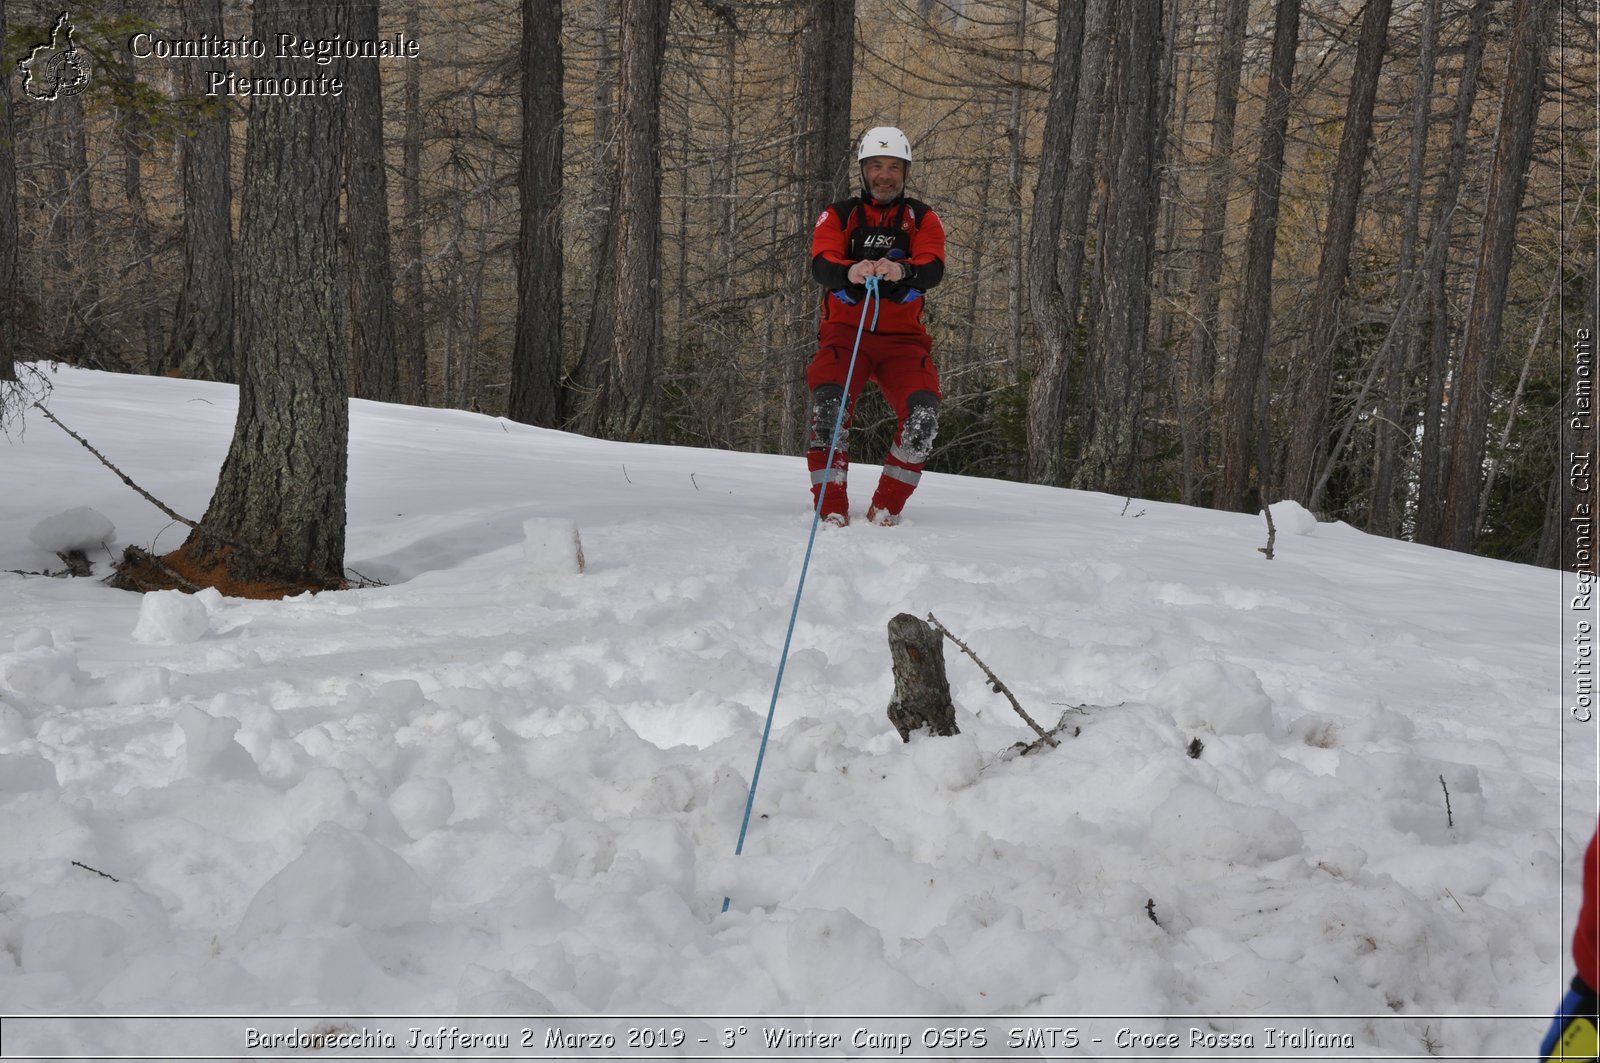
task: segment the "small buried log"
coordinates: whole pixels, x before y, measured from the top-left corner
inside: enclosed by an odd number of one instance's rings
[[[904,742],[909,742],[911,732],[926,726],[934,736],[950,736],[959,734],[945,670],[942,634],[932,626],[909,613],[900,613],[888,622],[888,639],[892,657],[895,691],[887,710],[888,718]]]

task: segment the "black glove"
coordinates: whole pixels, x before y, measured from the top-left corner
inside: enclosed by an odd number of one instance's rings
[[[1574,977],[1570,991],[1565,996],[1540,1049],[1540,1059],[1549,1063],[1560,1061],[1567,1063],[1594,1063],[1600,1055],[1600,1021],[1597,1017],[1597,998],[1595,992],[1580,977]]]

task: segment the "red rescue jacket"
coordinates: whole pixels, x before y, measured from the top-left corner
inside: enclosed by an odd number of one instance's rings
[[[1573,942],[1573,953],[1578,972],[1590,989],[1600,989],[1600,847],[1600,838],[1592,837],[1584,859],[1584,888],[1579,917]]]
[[[941,281],[944,271],[945,233],[938,215],[923,202],[903,196],[881,206],[865,194],[831,205],[823,211],[814,228],[812,244],[812,274],[825,288],[820,326],[823,336],[845,329],[853,336],[858,328],[867,293],[865,286],[849,284],[848,269],[857,261],[887,257],[910,267],[910,273],[903,283],[880,282],[881,308],[873,301],[878,316],[875,329],[869,312],[867,328],[880,334],[908,334],[927,336],[922,324],[923,295]]]

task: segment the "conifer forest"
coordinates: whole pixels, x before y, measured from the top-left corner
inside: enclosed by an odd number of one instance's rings
[[[0,0],[0,380],[50,360],[107,371],[241,382],[263,354],[341,396],[468,410],[621,440],[801,455],[810,428],[804,369],[815,349],[821,288],[810,277],[811,230],[822,208],[858,190],[856,138],[870,125],[900,126],[913,144],[907,192],[938,210],[948,234],[947,271],[924,311],[945,390],[940,435],[928,469],[1250,512],[1282,498],[1371,533],[1531,564],[1561,566],[1575,454],[1592,454],[1592,361],[1574,355],[1597,326],[1597,7],[1589,0],[86,0]],[[326,273],[285,276],[251,184],[265,181],[316,222],[293,238],[328,247]],[[896,418],[871,388],[857,409],[853,435],[865,457],[887,450]],[[311,126],[256,113],[319,108]],[[293,352],[333,345],[331,365],[308,365]],[[261,39],[268,25],[296,27],[303,40]]]

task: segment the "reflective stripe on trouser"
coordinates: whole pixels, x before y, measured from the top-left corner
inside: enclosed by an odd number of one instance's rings
[[[880,478],[872,500],[872,505],[898,515],[920,480],[922,473],[922,465],[912,465],[902,462],[892,453],[886,457]]]
[[[832,468],[824,466],[827,456],[826,448],[813,447],[807,451],[807,461],[810,474],[814,510],[820,499],[822,516],[848,512],[847,484],[849,457],[843,449],[834,451]]]

